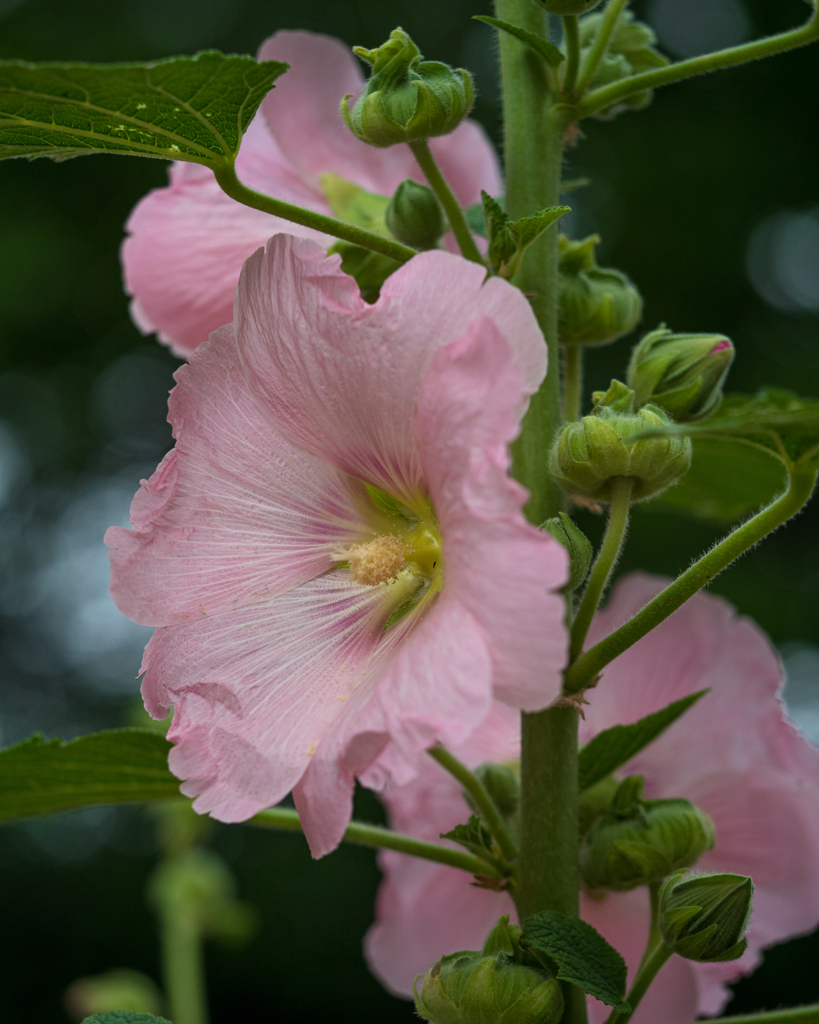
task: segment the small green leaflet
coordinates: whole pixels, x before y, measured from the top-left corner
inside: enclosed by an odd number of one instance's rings
[[[167,759],[171,746],[162,735],[133,727],[85,735],[67,743],[57,738],[48,740],[38,733],[0,753],[0,821],[10,821],[74,809],[90,805],[148,801],[179,797],[179,781],[168,770]]]
[[[665,511],[678,511],[702,520],[723,524],[732,523],[770,503],[785,487],[785,472],[781,461],[770,452],[734,439],[704,436],[693,438],[693,457],[691,467],[679,482],[654,499],[639,506],[640,512]]]
[[[622,957],[592,926],[578,918],[572,918],[554,911],[544,911],[530,917],[525,921],[520,945],[532,952],[547,969],[557,968],[556,978],[572,984],[622,1013],[630,1013],[630,1006],[625,1000],[626,966]]]
[[[497,201],[482,191],[483,208],[489,242],[488,254],[490,263],[501,277],[511,278],[519,268],[525,249],[562,216],[572,209],[567,206],[554,207],[539,211],[533,215],[512,221]]]
[[[527,45],[542,58],[554,69],[566,58],[559,48],[540,36],[509,23],[489,16],[474,16],[474,20],[480,21],[508,33]]]
[[[765,388],[753,396],[735,395],[726,396],[716,415],[703,421],[687,424],[675,424],[654,433],[671,434],[684,434],[694,437],[705,435],[724,438],[732,438],[764,448],[782,458],[783,453],[792,461],[802,461],[811,465],[819,465],[819,399],[802,398],[786,390]]]
[[[705,689],[669,704],[666,708],[647,716],[629,725],[616,725],[600,733],[580,750],[578,759],[579,787],[581,791],[589,788],[627,762],[665,730],[696,702],[709,691]]]
[[[457,825],[454,829],[447,833],[442,833],[441,838],[448,839],[462,846],[476,855],[492,863],[497,860],[497,851],[490,832],[483,820],[476,815],[472,815],[466,824]]]
[[[82,1020],[82,1024],[172,1024],[166,1018],[154,1016],[147,1014],[129,1011],[114,1011],[95,1014]]]
[[[248,56],[225,55],[213,50],[190,57],[173,58],[144,64],[34,64],[17,61],[0,61],[0,158],[46,156],[63,159],[89,153],[107,152],[192,161],[209,165],[232,164],[248,124],[276,79],[287,70],[288,64],[273,61],[259,62]]]

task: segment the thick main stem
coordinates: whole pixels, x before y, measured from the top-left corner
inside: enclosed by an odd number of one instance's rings
[[[557,707],[535,714],[522,714],[519,880],[515,896],[520,920],[547,908],[573,916],[578,915],[578,814],[577,713],[572,707]],[[517,39],[502,31],[499,39],[503,93],[506,211],[513,220],[559,204],[564,138],[570,119],[551,89],[550,73],[541,59]],[[537,525],[563,509],[563,495],[548,473],[548,451],[561,420],[561,406],[558,328],[558,233],[548,230],[528,250],[514,282],[528,295],[548,348],[549,372],[543,385],[531,401],[520,437],[513,448],[514,474],[531,492],[526,514]],[[530,0],[495,0],[496,17],[548,38],[548,25],[543,11]],[[565,1019],[575,1024],[585,1023],[585,999],[578,989],[567,985]]]
[[[443,209],[463,256],[471,261],[483,264],[483,260],[467,223],[460,205],[439,168],[426,140],[420,140],[409,144],[415,158]]]
[[[618,477],[611,481],[611,500],[607,528],[600,550],[592,568],[586,588],[572,625],[570,655],[572,662],[581,653],[588,631],[612,571],[618,559],[627,530],[631,496],[634,482],[632,478]]]

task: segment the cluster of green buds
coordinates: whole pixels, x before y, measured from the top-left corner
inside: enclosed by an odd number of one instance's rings
[[[642,299],[637,289],[624,274],[614,269],[598,267],[595,257],[595,247],[600,241],[599,236],[593,235],[578,242],[562,234],[559,240],[559,300],[558,329],[560,342],[567,345],[605,345],[631,331],[639,321],[642,314]]]
[[[510,923],[506,914],[495,924],[481,951],[465,951],[453,953],[440,958],[425,975],[419,994],[417,977],[414,987],[416,1009],[421,1017],[433,1024],[554,1024],[561,1016],[563,1004],[559,983],[542,969],[524,963],[519,944],[521,929]]]
[[[648,800],[642,798],[643,778],[633,775],[623,781],[615,793],[608,810],[598,816],[586,833],[581,844],[580,867],[583,882],[591,890],[623,891],[661,881],[674,871],[694,865],[701,855],[713,847],[715,836],[710,816],[683,798]]]
[[[613,381],[608,392],[594,392],[595,405],[591,414],[566,426],[558,437],[550,456],[551,474],[568,493],[597,501],[611,501],[613,478],[627,478],[633,481],[632,500],[639,501],[656,494],[668,487],[689,469],[691,458],[691,441],[682,437],[649,436],[630,441],[631,437],[665,429],[671,420],[658,406],[647,405],[635,412],[634,392],[618,381]]]
[[[431,188],[407,178],[399,185],[386,210],[385,221],[390,232],[397,240],[416,249],[425,250],[436,247],[446,228],[446,223],[442,209]]]
[[[703,962],[721,962],[735,960],[745,951],[748,942],[744,937],[750,915],[754,888],[751,877],[732,874],[693,875],[681,870],[666,880],[659,892],[659,925],[664,942],[674,952],[687,959]]]
[[[362,141],[377,147],[387,147],[451,133],[468,114],[474,102],[474,90],[470,73],[463,69],[454,69],[440,62],[424,61],[417,47],[406,32],[399,27],[392,32],[388,41],[373,50],[355,46],[354,53],[372,65],[372,73],[363,92],[350,108],[351,95],[345,96],[341,103],[342,116],[349,129]]]
[[[729,338],[718,334],[675,334],[663,326],[645,336],[633,350],[627,373],[627,384],[635,393],[635,407],[639,408],[648,403],[661,407],[677,422],[686,422],[701,419],[716,411],[722,399],[722,389],[736,352]]]
[[[604,55],[598,64],[590,83],[590,88],[595,89],[648,70],[667,65],[669,61],[654,48],[657,41],[655,33],[648,25],[635,20],[631,12],[623,11],[619,16]],[[609,120],[627,109],[641,110],[651,102],[653,91],[647,89],[632,95],[594,114],[599,119]],[[603,14],[595,13],[581,20],[579,27],[579,38],[582,60],[586,59],[594,44],[603,20]]]

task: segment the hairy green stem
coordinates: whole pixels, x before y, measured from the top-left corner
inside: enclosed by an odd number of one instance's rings
[[[174,1024],[208,1024],[209,1017],[207,1007],[201,930],[198,909],[188,905],[181,899],[169,901],[160,908],[161,936],[164,987],[169,1006],[170,1014]]]
[[[789,485],[787,491],[766,508],[734,531],[697,561],[626,623],[580,656],[565,673],[566,692],[576,692],[589,683],[609,663],[657,626],[731,563],[801,510],[810,498],[816,482],[817,470],[806,465],[797,464],[789,468]]]
[[[472,874],[495,877],[501,877],[496,868],[480,858],[467,852],[392,831],[385,828],[354,821],[349,824],[343,837],[344,841],[365,846],[395,850],[413,856],[458,868]],[[262,827],[301,832],[302,828],[297,811],[291,809],[275,807],[261,812],[249,819],[248,824]]]
[[[659,891],[663,882],[657,882],[649,884],[650,911],[650,926],[649,933],[645,950],[639,966],[638,971],[642,969],[655,949],[661,942],[662,938],[659,926]]]
[[[720,1018],[720,1024],[819,1024],[819,1003],[799,1007],[768,1011],[747,1015],[731,1016]]]
[[[626,78],[588,93],[580,102],[577,109],[578,116],[582,118],[638,92],[659,87],[699,75],[749,62],[808,44],[819,39],[819,6],[808,21],[796,29],[712,53],[692,58]],[[582,83],[585,69],[581,74]]]
[[[442,746],[435,746],[427,752],[448,772],[459,781],[465,790],[470,794],[499,846],[504,857],[509,861],[513,861],[517,854],[516,845],[509,830],[492,797],[478,777],[474,773]]]
[[[578,820],[577,713],[572,707],[555,707],[542,712],[521,715],[521,798],[518,876],[515,898],[520,919],[549,908],[570,915],[578,915]],[[524,44],[504,31],[499,38],[503,99],[506,211],[513,220],[559,204],[564,139],[573,114],[555,101],[551,75],[544,62]],[[548,231],[529,247],[514,282],[528,296],[548,347],[548,373],[543,385],[530,403],[519,439],[513,447],[513,472],[532,495],[525,509],[529,520],[538,525],[564,508],[565,497],[548,472],[548,450],[561,422],[561,398],[558,329],[558,232]],[[548,39],[548,25],[543,10],[530,0],[495,0],[496,17]],[[572,986],[564,985],[566,1008],[563,1019],[572,1024],[586,1024],[585,996]]]
[[[626,998],[631,1008],[631,1012],[623,1014],[613,1010],[605,1024],[627,1024],[657,974],[674,952],[662,941],[642,965]]]
[[[563,418],[568,422],[580,420],[582,412],[583,364],[583,345],[563,345]]]
[[[580,53],[578,19],[577,15],[564,15],[562,19],[567,56],[565,73],[562,85],[563,92],[568,96],[574,96],[579,67]]]
[[[612,494],[606,531],[601,547],[590,574],[589,579],[572,625],[571,633],[570,660],[574,661],[581,653],[590,626],[612,571],[619,557],[628,526],[630,504],[634,481],[626,477],[614,477],[611,483]]]
[[[610,0],[601,20],[600,26],[590,51],[582,67],[575,91],[581,95],[587,88],[608,47],[610,40],[618,19],[629,0]]]
[[[240,182],[232,165],[225,164],[214,169],[216,180],[224,192],[239,203],[261,211],[350,242],[388,257],[402,263],[417,255],[417,251],[396,241],[336,219],[260,193],[246,186]]]
[[[452,192],[434,158],[426,140],[420,140],[409,144],[415,158],[435,195],[440,202],[463,256],[471,261],[485,265],[467,223],[459,202]]]

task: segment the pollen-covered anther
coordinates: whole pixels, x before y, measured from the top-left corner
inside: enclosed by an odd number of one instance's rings
[[[398,537],[391,535],[382,535],[366,543],[351,545],[347,553],[351,575],[353,582],[374,586],[386,582],[397,577],[406,566],[404,542]]]

